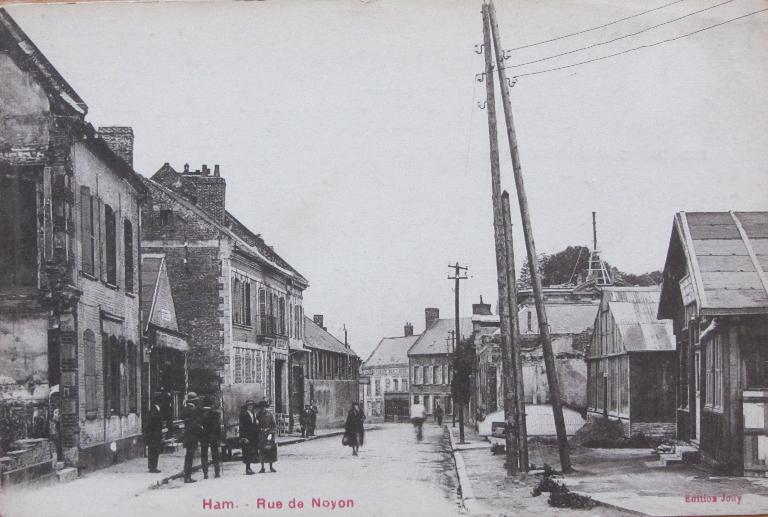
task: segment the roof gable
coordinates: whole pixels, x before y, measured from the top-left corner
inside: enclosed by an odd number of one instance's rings
[[[670,351],[676,348],[672,322],[668,320],[658,320],[656,316],[660,292],[660,287],[609,287],[604,290],[603,300],[604,306],[609,312],[619,332],[621,347],[627,352],[652,351]]]
[[[455,319],[437,319],[420,335],[408,351],[408,356],[415,355],[421,355],[444,354],[450,353],[448,340],[450,336],[450,332],[455,330]],[[472,317],[461,317],[459,320],[459,329],[462,339],[469,338],[473,333]]]
[[[150,254],[141,256],[142,269],[141,273],[142,291],[142,327],[145,331],[150,324],[166,329],[178,332],[178,324],[176,316],[175,306],[166,267],[164,256],[160,254]]]
[[[659,310],[659,317],[673,317],[676,298],[687,273],[690,279],[691,301],[686,291],[681,292],[684,304],[696,302],[700,314],[709,316],[735,314],[768,314],[768,283],[765,272],[768,267],[768,212],[681,212],[676,214],[664,271],[664,284]],[[684,272],[679,264],[684,260],[687,267]]]

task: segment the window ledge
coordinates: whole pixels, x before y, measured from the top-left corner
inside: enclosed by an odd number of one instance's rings
[[[81,276],[93,281],[97,281],[97,278],[91,274],[84,271],[80,270],[80,274]]]
[[[125,295],[131,298],[136,298],[136,294],[132,292],[127,291],[126,290]]]
[[[119,286],[112,284],[108,282],[103,282],[105,286],[111,289],[116,291],[119,290]]]
[[[254,329],[253,328],[253,326],[248,324],[233,322],[233,326],[239,328],[250,330]]]

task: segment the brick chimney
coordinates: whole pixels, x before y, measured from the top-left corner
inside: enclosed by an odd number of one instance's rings
[[[439,319],[439,308],[425,308],[425,321],[426,329],[428,329],[435,321]]]
[[[133,167],[133,157],[134,135],[132,127],[124,126],[113,126],[109,127],[98,127],[98,136],[105,141],[108,146],[113,152],[124,160],[129,166]]]
[[[184,179],[189,181],[196,186],[196,204],[214,218],[218,223],[223,223],[225,212],[225,201],[226,183],[224,178],[220,176],[219,165],[214,165],[214,175],[211,177],[211,171],[206,164],[203,164],[202,170],[189,171],[185,165]]]
[[[317,314],[313,316],[313,322],[318,326],[324,330],[328,330],[323,326],[324,320],[324,319],[323,315],[317,315]]]
[[[404,336],[413,336],[413,325],[409,322],[407,322],[404,326]]]

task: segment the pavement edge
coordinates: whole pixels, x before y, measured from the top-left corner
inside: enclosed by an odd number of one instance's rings
[[[461,504],[466,513],[472,513],[471,509],[474,504],[475,499],[469,476],[467,472],[465,463],[460,451],[457,449],[453,433],[446,424],[444,427],[448,433],[451,452],[457,474]]]

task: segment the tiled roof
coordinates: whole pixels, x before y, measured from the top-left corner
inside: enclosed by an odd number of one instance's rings
[[[315,349],[342,354],[355,356],[357,355],[351,347],[347,348],[344,344],[322,328],[315,324],[311,318],[304,316],[305,322],[304,344],[305,348]]]
[[[658,320],[656,316],[660,294],[660,287],[605,287],[604,292],[604,301],[612,315],[615,323],[619,331],[624,349],[629,352],[646,351],[670,351],[676,349],[675,340],[671,320]]]
[[[768,314],[768,284],[765,271],[768,267],[768,212],[680,212],[675,215],[672,237],[665,267],[665,281],[662,297],[662,306],[670,295],[669,290],[680,281],[672,272],[681,250],[692,285],[692,293],[702,315],[749,314]],[[665,309],[659,313],[670,318]]]
[[[408,364],[408,351],[418,338],[419,334],[414,336],[386,337],[382,339],[366,361],[363,366],[364,368],[401,364]]]
[[[408,352],[409,355],[447,354],[449,345],[446,341],[450,336],[449,332],[455,329],[455,319],[450,319],[438,319],[434,321],[430,327],[426,329],[424,333],[420,335]],[[472,317],[460,317],[459,320],[461,336],[466,339],[473,335]]]

